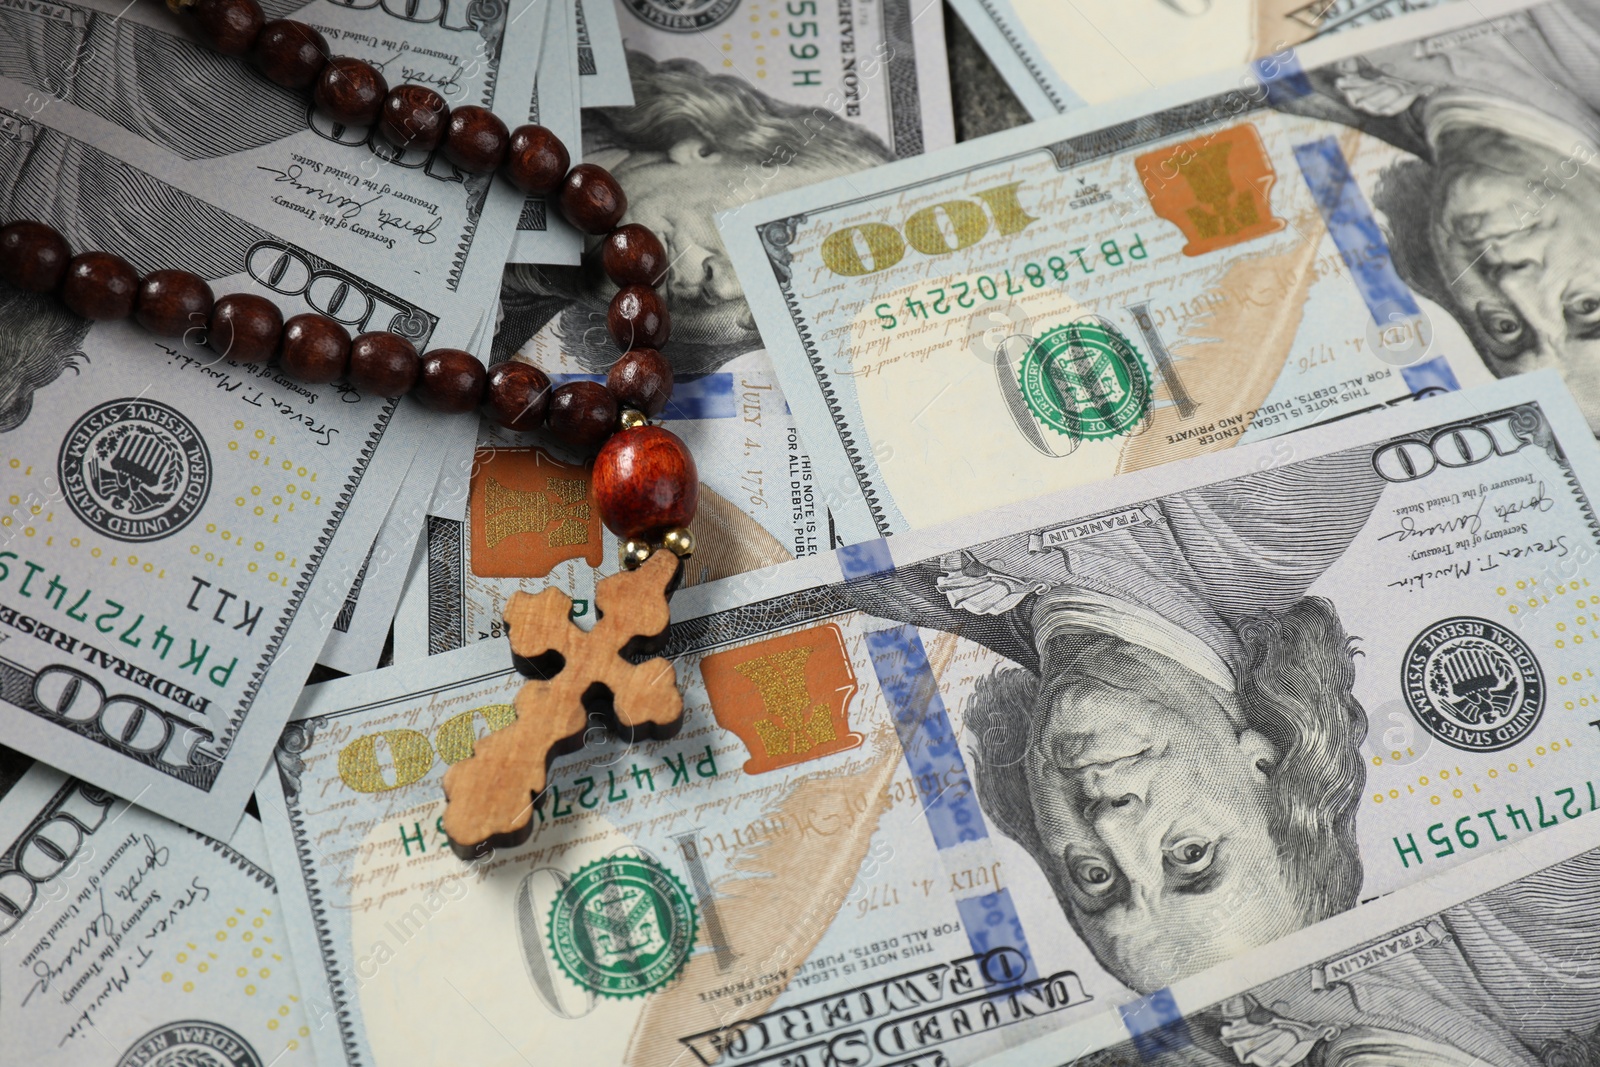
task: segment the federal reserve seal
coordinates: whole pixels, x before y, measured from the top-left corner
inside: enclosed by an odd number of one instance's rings
[[[171,1023],[151,1031],[134,1044],[117,1063],[116,1067],[263,1067],[262,1060],[246,1040],[234,1031],[215,1023],[192,1020]]]
[[[194,424],[177,410],[156,401],[130,398],[106,402],[80,417],[67,433],[58,457],[58,475],[68,506],[88,527],[106,536],[129,543],[162,540],[186,526],[205,504],[211,484],[211,460],[206,444]]]
[[[1141,355],[1118,330],[1105,324],[1090,321],[1070,323],[1052,328],[1034,341],[1022,359],[1019,375],[1022,395],[1033,415],[1051,430],[1080,439],[1092,440],[1112,437],[1132,429],[1149,410],[1152,388],[1151,376]]]
[[[695,943],[698,917],[686,887],[669,871],[651,860],[633,856],[615,856],[582,867],[554,898],[549,919],[549,938],[555,960],[574,982],[598,994],[619,999],[643,995],[669,982],[681,969]]]
[[[699,32],[713,27],[726,20],[740,6],[740,0],[623,0],[625,7],[643,22],[668,32],[685,33]]]
[[[1474,617],[1454,617],[1436,623],[1417,636],[1406,652],[1402,667],[1404,696],[1413,716],[1430,734],[1454,748],[1477,752],[1497,751],[1516,744],[1532,731],[1541,717],[1546,690],[1540,666],[1529,646],[1515,634],[1494,622]]]

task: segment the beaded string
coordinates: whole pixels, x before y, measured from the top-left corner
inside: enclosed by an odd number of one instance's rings
[[[489,370],[464,349],[439,348],[420,356],[408,338],[384,330],[352,337],[341,323],[315,312],[284,319],[274,303],[249,292],[214,297],[208,282],[192,272],[165,268],[140,276],[124,258],[102,251],[73,252],[60,232],[41,222],[17,219],[0,229],[0,279],[23,291],[56,294],[72,312],[97,322],[133,318],[154,335],[177,338],[200,326],[210,347],[233,362],[276,363],[284,373],[309,384],[326,384],[343,377],[358,389],[390,398],[409,394],[431,410],[450,413],[481,412],[501,427],[523,432],[541,429],[579,452],[598,449],[591,486],[602,521],[621,539],[623,565],[636,568],[658,544],[685,558],[695,546],[687,528],[697,508],[698,480],[693,458],[679,437],[647,420],[661,413],[673,392],[672,368],[660,351],[670,336],[670,314],[657,287],[668,273],[665,246],[651,230],[638,224],[619,225],[628,202],[615,176],[593,163],[571,167],[569,150],[551,130],[532,123],[510,131],[490,110],[470,105],[451,109],[440,94],[422,85],[404,84],[390,90],[380,70],[354,57],[331,56],[326,39],[314,27],[293,19],[266,21],[257,0],[166,0],[173,12],[189,11],[212,46],[226,55],[249,58],[265,77],[286,89],[310,90],[318,110],[346,126],[373,126],[397,148],[441,152],[460,170],[475,174],[499,172],[526,195],[554,196],[560,213],[578,230],[601,239],[601,265],[618,290],[607,311],[607,330],[622,352],[602,385],[581,379],[553,389],[546,373],[530,364],[508,360]]]

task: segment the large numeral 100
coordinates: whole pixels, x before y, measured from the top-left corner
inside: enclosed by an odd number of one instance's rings
[[[427,152],[396,147],[380,136],[378,124],[367,127],[351,127],[335,122],[312,106],[307,112],[307,123],[311,130],[328,141],[347,147],[365,145],[381,166],[394,166],[423,173],[435,180],[450,183],[465,184],[466,175],[447,160],[440,149]]]
[[[273,291],[286,296],[302,298],[315,310],[350,328],[352,333],[383,330],[401,334],[421,349],[437,323],[436,318],[376,288],[345,271],[327,266],[319,259],[291,246],[272,242],[259,242],[246,255],[246,269],[252,278]]]
[[[365,793],[386,792],[421,780],[433,768],[436,753],[449,766],[473,755],[479,719],[490,732],[507,726],[517,718],[512,704],[494,704],[462,711],[439,725],[431,743],[425,734],[408,728],[397,728],[363,735],[347,743],[339,752],[338,768],[341,779],[352,789]],[[392,773],[387,773],[380,757],[384,749],[388,752]]]
[[[1541,427],[1539,414],[1528,410],[1516,410],[1497,414],[1480,422],[1441,429],[1426,440],[1408,437],[1389,442],[1375,452],[1372,459],[1373,469],[1387,481],[1397,483],[1413,481],[1426,477],[1439,467],[1458,468],[1472,466],[1494,456],[1509,456],[1535,440]]]
[[[213,732],[158,708],[137,697],[128,695],[107,696],[105,689],[90,675],[69,666],[53,665],[44,667],[34,678],[31,691],[36,714],[94,732],[94,740],[155,761],[156,769],[172,776],[190,776],[198,769],[206,782],[214,779],[218,764],[201,747],[215,741]]]
[[[8,851],[10,857],[0,869],[0,936],[4,936],[27,915],[37,898],[40,887],[67,870],[83,845],[85,837],[91,835],[101,826],[113,801],[111,796],[85,784],[70,781],[50,815],[41,819]]]
[[[844,227],[830,233],[821,243],[820,254],[825,264],[836,274],[851,277],[875,273],[896,265],[906,255],[907,245],[927,256],[940,256],[971,246],[990,232],[992,216],[994,230],[1001,236],[1016,235],[1037,219],[1022,208],[1017,194],[1022,182],[1016,182],[973,193],[975,200],[955,199],[920,209],[906,218],[900,229],[882,222],[870,221]]]

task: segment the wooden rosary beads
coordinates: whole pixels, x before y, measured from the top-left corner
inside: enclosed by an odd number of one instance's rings
[[[159,337],[188,337],[239,363],[275,362],[281,372],[310,384],[346,379],[359,390],[393,398],[407,393],[437,412],[478,412],[513,431],[544,429],[575,450],[597,450],[590,490],[603,523],[623,540],[624,571],[599,582],[595,602],[603,616],[590,633],[579,630],[570,619],[571,602],[557,590],[514,596],[506,612],[517,666],[537,676],[517,695],[518,722],[480,741],[475,755],[456,764],[446,778],[448,834],[458,854],[474,856],[484,847],[524,840],[554,756],[581,744],[589,715],[600,714],[623,736],[666,737],[676,730],[683,710],[670,663],[631,661],[662,638],[668,621],[667,597],[695,543],[688,529],[698,505],[698,477],[693,458],[680,438],[647,420],[661,413],[672,394],[672,367],[659,351],[670,335],[670,313],[657,289],[668,269],[665,247],[649,228],[620,224],[628,202],[615,177],[596,165],[570,166],[570,152],[550,130],[533,124],[510,131],[491,111],[470,105],[451,109],[436,91],[413,83],[390,90],[380,71],[359,59],[332,56],[321,33],[296,19],[266,22],[257,0],[166,0],[173,11],[191,10],[200,28],[219,52],[251,59],[266,78],[287,89],[310,90],[318,108],[345,126],[372,127],[398,148],[442,152],[458,169],[475,174],[499,172],[527,195],[553,196],[564,217],[579,230],[601,238],[600,260],[618,290],[608,310],[607,328],[622,353],[601,384],[581,379],[555,388],[543,370],[512,360],[487,371],[470,352],[446,348],[419,355],[411,341],[391,331],[351,335],[326,314],[302,313],[285,320],[275,303],[255,294],[233,293],[216,300],[206,279],[185,270],[159,269],[141,276],[124,258],[101,250],[74,254],[62,234],[43,222],[16,219],[0,229],[0,279],[26,292],[56,294],[72,312],[94,321],[132,318]]]
[[[367,332],[352,339],[343,325],[326,315],[304,312],[285,321],[275,304],[261,296],[240,292],[215,299],[206,280],[185,270],[160,269],[141,276],[121,257],[97,250],[74,254],[59,231],[41,222],[17,219],[0,229],[0,279],[26,292],[55,293],[72,312],[95,321],[133,318],[155,335],[178,338],[198,329],[209,346],[233,362],[269,362],[297,380],[319,385],[344,378],[359,390],[393,398],[408,393],[433,411],[482,414],[516,432],[545,428],[556,440],[581,451],[600,449],[591,486],[604,525],[625,541],[624,563],[636,568],[658,543],[683,558],[694,550],[688,529],[698,498],[697,470],[685,444],[670,432],[646,423],[663,410],[672,393],[672,368],[660,351],[670,335],[670,314],[657,287],[668,273],[666,251],[658,236],[639,224],[620,225],[628,199],[614,176],[592,163],[570,167],[570,152],[552,131],[531,123],[510,131],[492,111],[471,105],[451,109],[437,91],[411,83],[389,89],[381,71],[356,58],[332,56],[322,33],[292,18],[267,22],[256,0],[166,0],[174,12],[190,11],[215,49],[230,56],[249,57],[264,76],[286,89],[311,90],[316,106],[339,123],[376,128],[400,149],[439,150],[459,169],[474,174],[500,173],[527,195],[553,196],[565,219],[584,233],[601,237],[600,263],[618,289],[607,312],[607,329],[622,353],[602,385],[581,379],[553,389],[546,373],[528,363],[508,360],[488,372],[470,352],[445,347],[419,355],[410,340],[393,332]]]

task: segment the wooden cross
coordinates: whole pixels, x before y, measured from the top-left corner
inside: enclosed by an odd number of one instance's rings
[[[677,555],[658,549],[638,569],[610,575],[597,583],[594,598],[599,619],[590,632],[582,631],[571,619],[572,600],[558,589],[548,588],[537,594],[515,592],[505,610],[514,664],[531,678],[515,696],[516,721],[476,741],[474,755],[453,765],[442,780],[447,802],[443,825],[453,850],[464,859],[476,858],[489,848],[518,846],[531,836],[533,809],[542,798],[554,757],[582,748],[590,714],[597,715],[625,740],[670,738],[681,726],[683,706],[671,662],[657,657],[636,664],[625,658],[659,648],[670,620],[668,597],[682,567]]]

